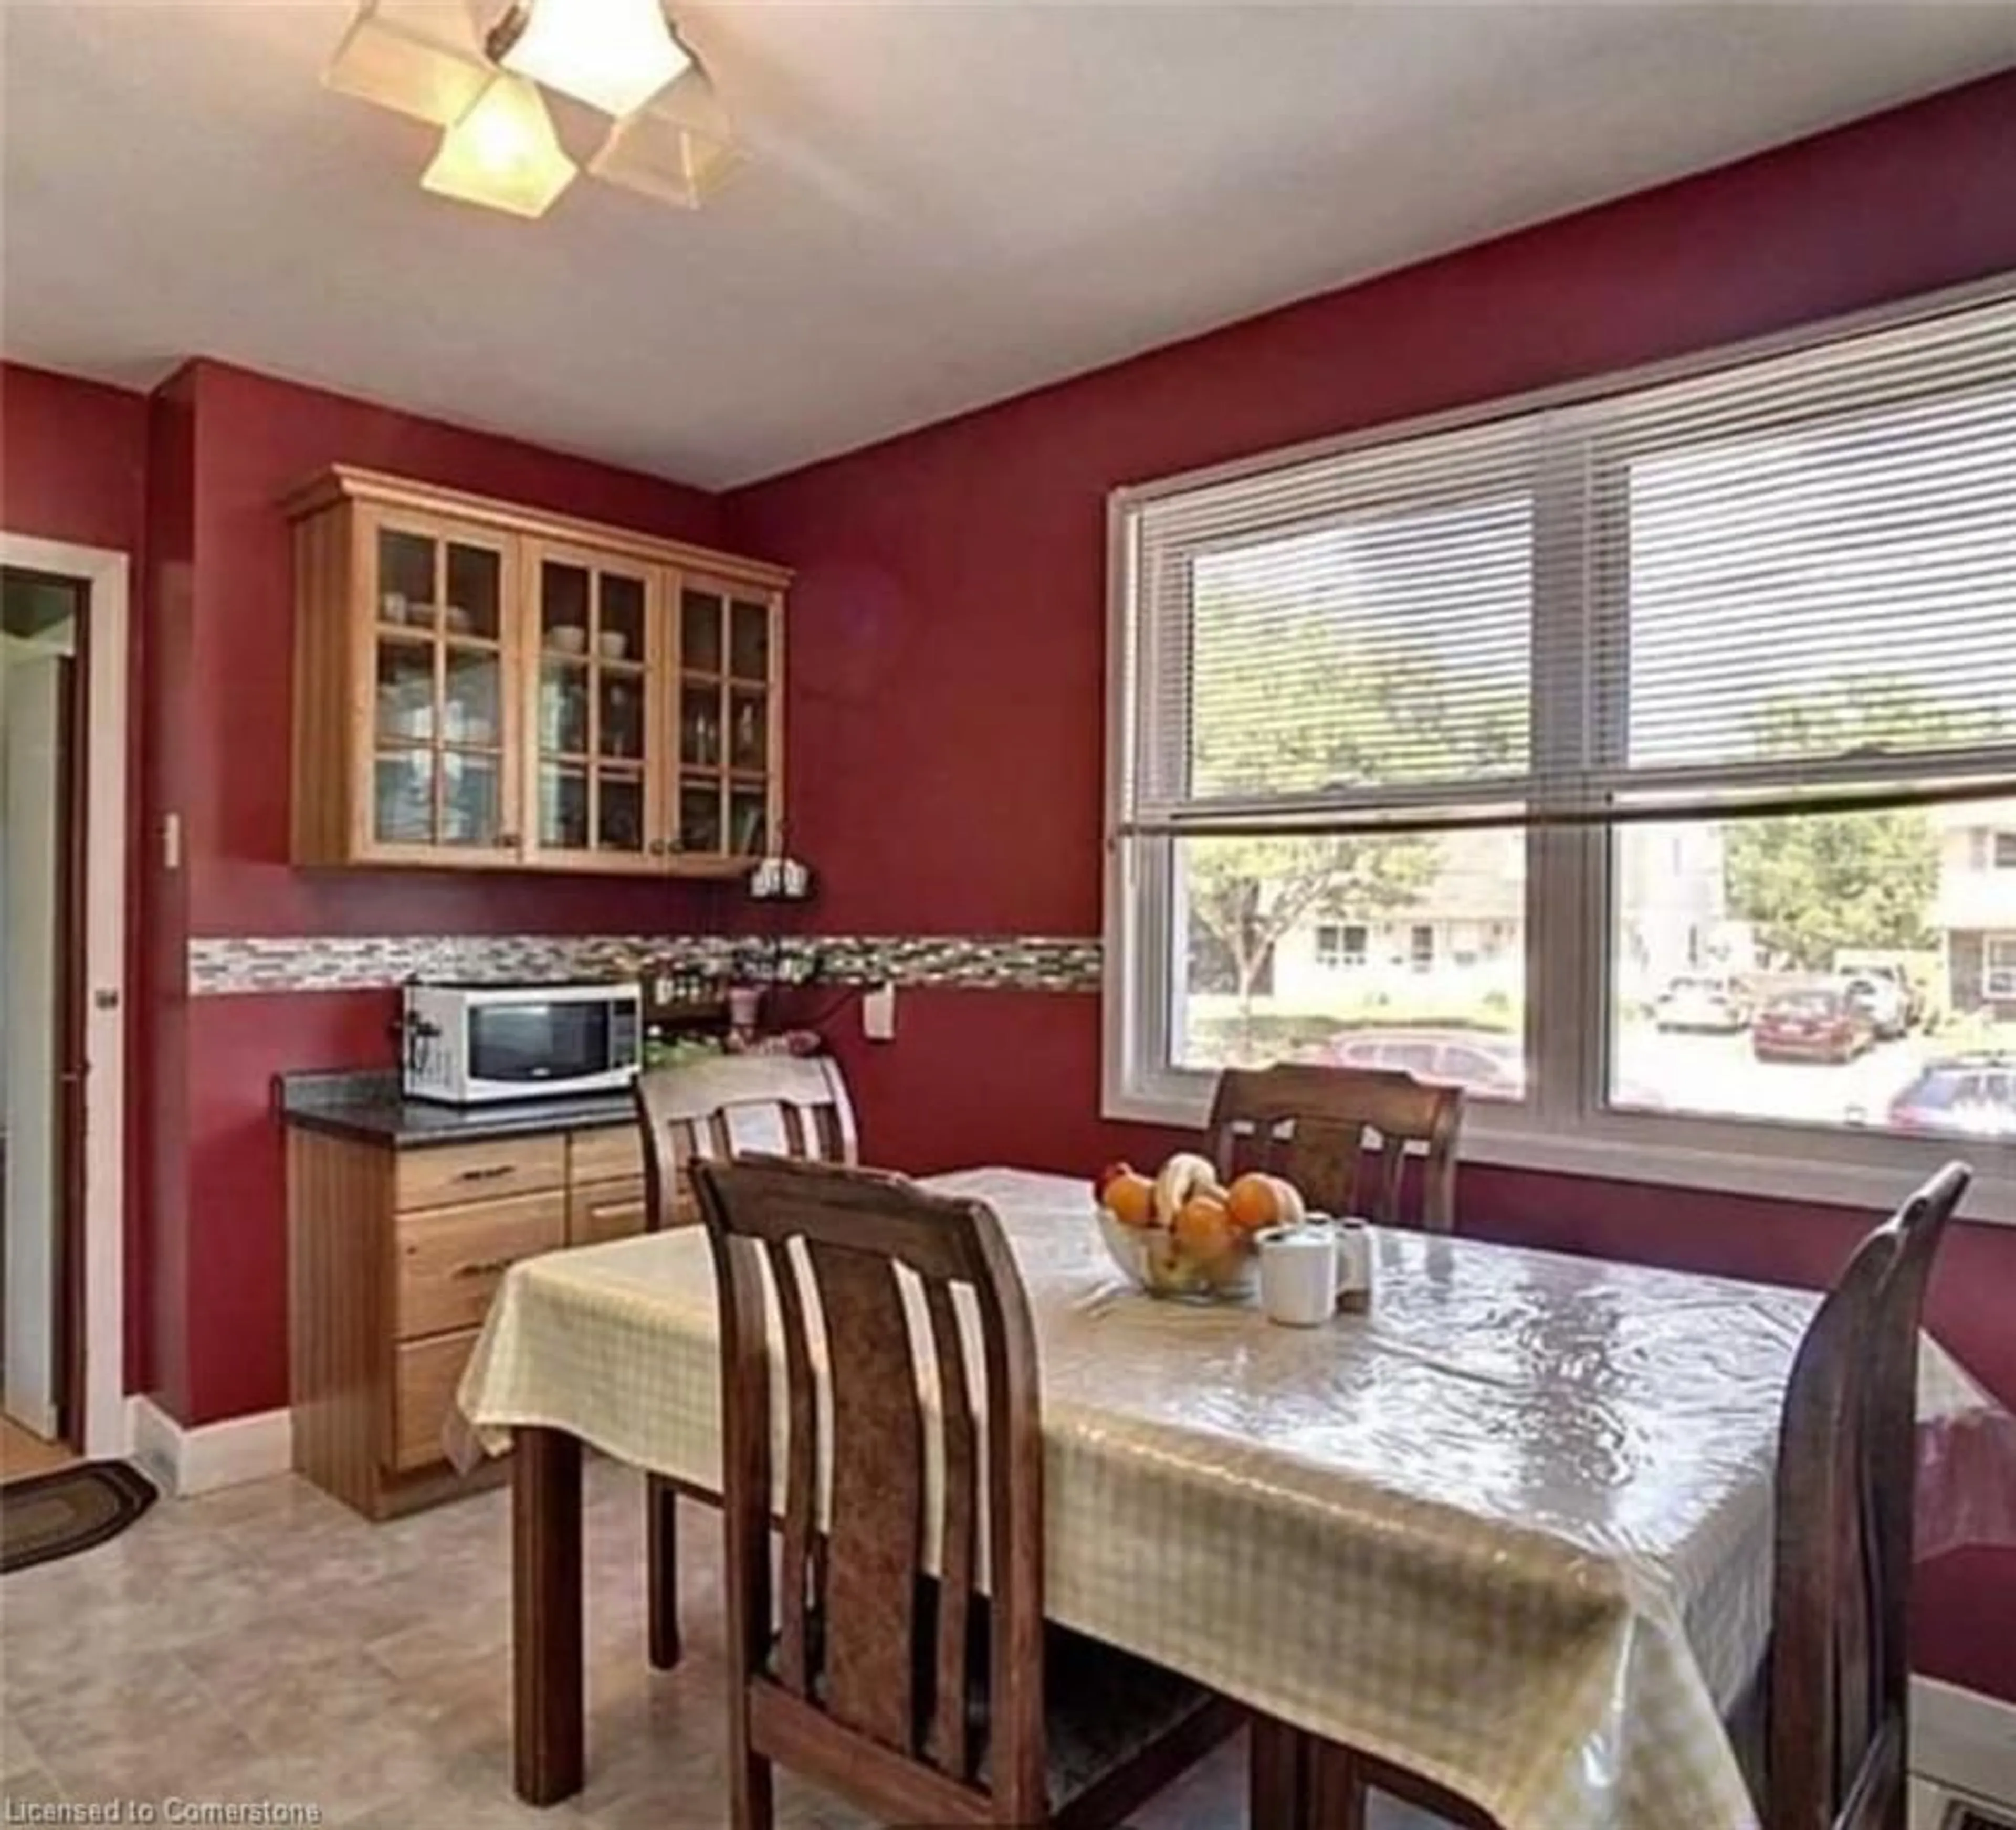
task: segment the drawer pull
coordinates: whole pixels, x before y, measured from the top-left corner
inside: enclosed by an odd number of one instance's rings
[[[488,1181],[509,1177],[517,1172],[517,1166],[514,1163],[503,1164],[466,1170],[459,1172],[455,1180],[464,1182],[476,1182]]]
[[[517,1260],[510,1256],[458,1265],[451,1274],[453,1278],[462,1278],[499,1275],[508,1270]]]

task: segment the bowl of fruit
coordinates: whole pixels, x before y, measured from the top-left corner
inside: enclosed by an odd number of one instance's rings
[[[1151,1178],[1124,1162],[1108,1165],[1095,1180],[1097,1222],[1103,1243],[1121,1272],[1150,1296],[1204,1302],[1241,1300],[1251,1296],[1257,1278],[1257,1234],[1273,1226],[1295,1224],[1305,1217],[1305,1203],[1294,1185],[1278,1177],[1250,1172],[1224,1185],[1210,1160],[1193,1152],[1176,1152]]]

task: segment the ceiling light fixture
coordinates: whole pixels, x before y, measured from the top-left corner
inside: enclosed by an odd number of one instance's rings
[[[608,182],[686,209],[698,209],[745,158],[701,56],[685,46],[661,0],[510,0],[499,20],[500,0],[360,0],[324,74],[325,85],[445,129],[422,184],[435,193],[528,218],[542,215],[579,173],[560,138],[539,83],[615,116],[587,170]]]
[[[686,71],[693,60],[675,36],[659,0],[518,0],[487,38],[489,57],[505,68],[620,118],[631,114]]]
[[[462,117],[445,131],[439,149],[420,181],[428,191],[527,218],[539,218],[574,179],[578,169],[563,150],[538,89],[522,77],[506,73],[496,75]]]
[[[593,176],[683,209],[697,210],[743,162],[729,123],[704,70],[695,63],[655,105],[614,123],[604,143],[588,164]]]
[[[324,73],[324,84],[333,91],[369,101],[445,129],[466,114],[493,74],[482,62],[481,46],[468,19],[452,10],[363,0]]]

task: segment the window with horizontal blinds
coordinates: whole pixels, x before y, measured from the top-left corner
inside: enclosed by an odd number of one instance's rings
[[[1107,1089],[1115,1116],[1177,1118],[1197,1102],[1200,1074],[1275,1059],[1406,1065],[1517,1109],[1507,1123],[1580,1138],[1683,1137],[1687,1151],[1747,1149],[1730,1126],[1829,1127],[1838,1152],[1946,1124],[1927,1114],[1964,1109],[1972,1148],[2003,1154],[2016,1190],[2016,1115],[1946,1099],[1957,1060],[2016,1062],[2016,871],[1996,868],[2016,821],[2016,282],[1866,325],[1602,387],[1125,492],[1116,500]]]
[[[2016,310],[2001,306],[1619,399],[1571,416],[1568,429],[1588,477],[1593,678],[1606,685],[1583,776],[1566,803],[1595,813],[1656,803],[1663,814],[1828,796],[1896,800],[1936,798],[1965,783],[1987,792],[2016,778]]]
[[[1292,826],[1348,812],[1373,825],[1450,800],[1521,807],[1532,768],[1530,721],[1536,517],[1533,469],[1524,428],[1484,430],[1316,463],[1147,504],[1135,530],[1141,575],[1141,646],[1155,689],[1138,720],[1130,827],[1168,831]]]
[[[1523,818],[1577,823],[1834,801],[1847,807],[1997,793],[2016,778],[2016,307],[2003,304],[1669,385],[1429,437],[1363,447],[1147,500],[1130,516],[1134,651],[1141,660],[1119,829],[1159,833],[1427,829]]]

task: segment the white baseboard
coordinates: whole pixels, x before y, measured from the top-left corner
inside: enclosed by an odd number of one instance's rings
[[[131,1455],[167,1494],[180,1498],[286,1472],[292,1465],[292,1414],[285,1408],[231,1419],[186,1429],[147,1396],[135,1396],[128,1400]]]
[[[1913,1743],[1910,1765],[1913,1773],[1945,1792],[1998,1808],[2003,1814],[2016,1816],[2016,1705],[1933,1679],[1920,1677],[1913,1678]]]

